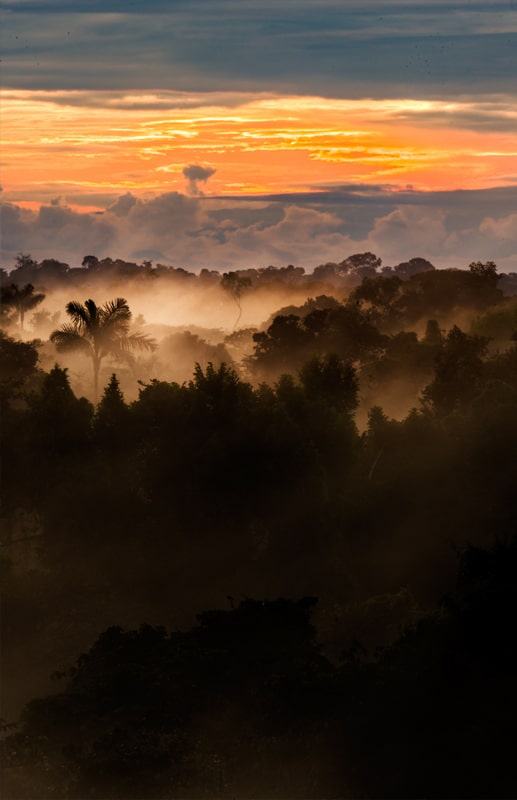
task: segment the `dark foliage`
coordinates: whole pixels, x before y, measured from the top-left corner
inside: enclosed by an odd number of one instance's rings
[[[17,725],[3,730],[6,796],[29,800],[62,798],[289,797],[509,798],[516,795],[512,748],[517,707],[513,673],[516,603],[517,357],[511,301],[503,300],[495,264],[473,264],[468,272],[434,270],[416,258],[390,271],[367,252],[321,269],[312,286],[320,286],[323,273],[356,288],[344,302],[319,292],[300,306],[287,306],[259,331],[245,331],[256,347],[245,365],[254,385],[225,356],[225,348],[178,333],[198,360],[184,383],[151,378],[141,385],[137,400],[127,403],[116,373],[111,376],[96,407],[74,394],[66,368],[37,361],[45,346],[0,334],[2,480],[3,678],[18,700],[6,692],[9,719],[32,697]],[[221,288],[217,272],[195,277],[183,270],[87,258],[81,271],[92,276],[125,273],[128,280],[200,282],[211,291]],[[243,271],[247,291],[277,281],[299,287],[307,277],[294,268]],[[19,279],[42,269],[71,281],[69,270],[19,254]],[[403,386],[412,402],[394,419],[385,403],[396,386]],[[121,311],[128,335],[126,301],[107,307],[72,305],[78,316]],[[58,671],[66,682],[47,687],[44,675]],[[75,341],[85,330],[67,330]],[[86,649],[71,671],[65,667]],[[238,334],[226,342],[237,350]]]
[[[341,664],[334,665],[321,655],[309,617],[316,600],[243,601],[233,610],[200,613],[197,626],[183,634],[145,625],[135,632],[110,627],[69,672],[68,686],[62,693],[28,704],[20,729],[2,743],[8,769],[18,769],[13,796],[25,797],[22,777],[29,766],[35,779],[31,797],[189,797],[212,796],[274,797],[425,797],[506,798],[514,795],[516,787],[513,759],[514,720],[517,706],[513,672],[514,624],[517,611],[517,547],[500,544],[490,551],[469,546],[461,556],[457,587],[434,613],[427,615],[369,662],[362,659],[360,646],[345,653]]]

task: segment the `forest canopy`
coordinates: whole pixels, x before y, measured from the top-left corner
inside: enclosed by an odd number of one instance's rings
[[[371,252],[305,272],[293,266],[195,275],[178,268],[84,258],[80,270],[51,260],[38,264],[22,253],[10,274],[3,275],[0,344],[2,483],[3,674],[5,703],[2,738],[3,784],[14,798],[199,798],[511,797],[516,793],[512,746],[517,701],[512,670],[516,611],[517,289],[514,275],[501,276],[493,262],[474,262],[465,270],[440,270],[419,257],[389,269]]]

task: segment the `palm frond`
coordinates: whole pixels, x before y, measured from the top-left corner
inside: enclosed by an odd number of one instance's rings
[[[130,321],[117,315],[106,318],[102,323],[102,331],[103,339],[107,341],[114,339],[127,337],[130,327]]]
[[[116,342],[114,347],[110,351],[107,355],[116,362],[122,364],[128,365],[129,367],[133,369],[136,363],[136,360],[134,356],[131,352],[122,349],[119,342]]]
[[[87,308],[82,304],[76,301],[70,301],[66,306],[66,312],[74,321],[77,325],[81,325],[88,329],[90,320]]]
[[[15,296],[23,300],[24,299],[32,295],[34,291],[34,287],[31,283],[27,283],[25,286],[20,288],[17,284],[13,283],[10,286],[14,297]]]
[[[120,348],[122,351],[141,350],[154,351],[157,347],[157,343],[155,339],[145,334],[138,332],[132,334],[125,337],[119,341]]]
[[[102,320],[101,326],[103,335],[102,335],[104,346],[109,347],[112,340],[126,337],[129,333],[130,323],[132,315],[126,300],[122,298],[116,298],[115,300],[106,302],[100,310],[100,316]]]
[[[102,310],[106,316],[119,315],[125,316],[129,321],[132,315],[128,304],[126,299],[118,297],[114,300],[108,301],[102,306]]]
[[[25,310],[30,310],[34,308],[45,299],[46,295],[42,293],[37,293],[33,295],[26,298],[23,303]]]
[[[91,299],[87,299],[84,304],[89,316],[89,329],[92,330],[96,329],[99,325],[101,316],[99,310],[96,303]]]
[[[78,350],[89,351],[91,348],[90,342],[81,335],[73,324],[64,324],[60,329],[52,332],[49,337],[59,351],[69,351]]]
[[[107,330],[115,332],[117,336],[120,335],[124,336],[128,334],[132,315],[126,300],[122,298],[117,298],[116,300],[105,303],[102,309],[103,327]]]

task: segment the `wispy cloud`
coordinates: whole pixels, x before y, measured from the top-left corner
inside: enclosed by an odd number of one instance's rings
[[[408,183],[422,189],[453,188],[484,188],[504,183],[516,171],[517,159],[514,139],[507,127],[516,116],[510,95],[499,95],[491,99],[463,96],[455,101],[402,99],[359,100],[275,95],[269,92],[256,95],[195,94],[155,92],[160,108],[146,107],[152,96],[134,91],[130,96],[134,107],[119,109],[114,92],[85,92],[37,92],[11,89],[4,92],[2,131],[6,196],[9,201],[46,202],[57,194],[70,198],[83,192],[83,205],[94,205],[93,195],[109,192],[113,196],[130,190],[142,197],[185,189],[184,168],[193,164],[212,169],[209,191],[214,194],[233,193],[238,185],[240,193],[295,192],[318,183]],[[199,183],[191,183],[191,191],[199,190]]]
[[[517,10],[513,2],[418,2],[348,2],[283,0],[256,3],[245,0],[199,0],[137,3],[107,2],[40,2],[22,0],[0,4],[12,13],[4,13],[4,84],[21,88],[62,89],[154,89],[165,86],[186,91],[274,91],[286,93],[310,93],[328,97],[453,96],[466,91],[514,91],[517,44]]]
[[[376,251],[388,262],[422,254],[442,265],[461,265],[467,259],[503,259],[503,266],[514,265],[517,157],[513,132],[517,123],[517,10],[514,0],[360,0],[151,0],[131,3],[105,0],[1,0],[4,91],[2,113],[5,266],[18,250],[32,250],[34,257],[56,256],[75,263],[87,252],[130,258],[136,253],[162,253],[167,260],[193,268],[210,265],[223,268],[293,262],[309,268],[325,260],[337,260],[362,248]]]

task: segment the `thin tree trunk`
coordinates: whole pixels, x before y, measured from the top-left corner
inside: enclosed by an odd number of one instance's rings
[[[94,402],[96,406],[98,402],[99,386],[99,377],[100,363],[100,359],[96,354],[93,357],[94,381]]]
[[[371,467],[370,472],[369,470],[368,480],[371,480],[373,476],[374,472],[383,452],[384,448],[385,447],[381,447]]]
[[[236,298],[236,302],[239,310],[239,313],[233,327],[233,330],[235,330],[240,320],[242,312],[241,304]]]

